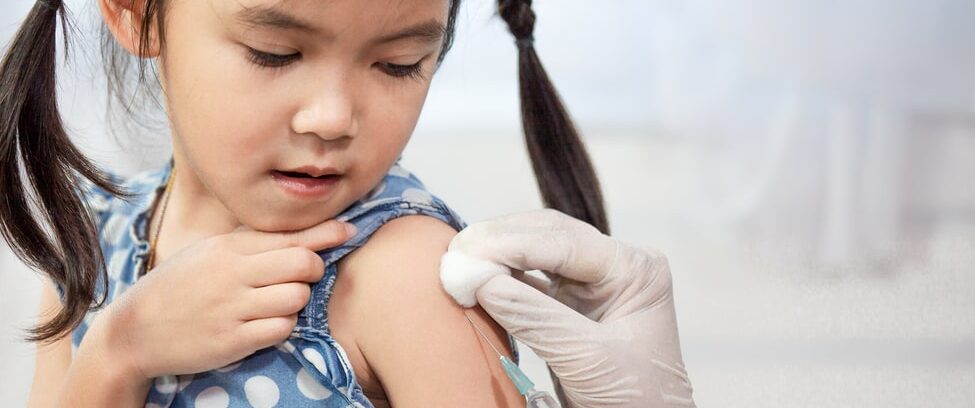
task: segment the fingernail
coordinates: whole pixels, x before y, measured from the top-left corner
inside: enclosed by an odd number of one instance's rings
[[[345,222],[345,228],[349,236],[353,236],[356,234],[357,230],[354,224]]]

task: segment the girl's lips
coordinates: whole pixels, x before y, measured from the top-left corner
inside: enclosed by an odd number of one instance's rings
[[[305,199],[321,199],[332,194],[335,190],[341,178],[341,175],[329,175],[316,178],[311,176],[299,177],[291,173],[285,173],[274,169],[270,174],[278,186],[287,193],[298,198]]]

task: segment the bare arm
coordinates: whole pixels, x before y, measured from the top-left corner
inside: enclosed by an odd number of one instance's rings
[[[37,345],[34,378],[28,401],[28,408],[40,408],[70,406],[75,407],[103,407],[107,406],[128,407],[143,407],[150,383],[146,380],[141,382],[137,376],[131,375],[122,361],[110,359],[105,351],[107,325],[95,323],[89,330],[81,344],[73,361],[71,353],[71,336],[67,335],[53,343]],[[61,305],[53,284],[45,280],[42,290],[39,315],[42,320],[53,316]]]
[[[28,407],[33,408],[53,407],[58,391],[71,364],[71,338],[70,334],[52,343],[37,343],[33,381],[28,400]],[[39,319],[47,319],[55,314],[60,307],[60,303],[53,285],[50,281],[45,279],[42,285],[40,298]]]
[[[457,232],[441,221],[425,216],[406,216],[389,222],[373,235],[366,245],[348,256],[341,265],[343,278],[354,280],[355,293],[350,300],[357,319],[357,344],[385,390],[386,396],[394,407],[428,407],[434,402],[436,406],[467,407],[525,407],[524,399],[505,375],[498,358],[489,345],[479,337],[465,317],[465,309],[458,306],[442,288],[439,282],[439,262],[451,239]],[[511,354],[506,334],[479,306],[466,312],[499,349],[510,358]]]

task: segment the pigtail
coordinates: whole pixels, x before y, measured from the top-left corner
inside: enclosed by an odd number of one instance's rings
[[[533,47],[533,35],[535,15],[531,7],[531,0],[498,0],[498,11],[514,36],[519,49],[519,69],[522,118],[526,141],[536,177],[545,205],[591,224],[605,234],[610,233],[599,182],[582,141],[557,92],[544,69]]]
[[[83,177],[106,191],[119,196],[126,195],[84,156],[68,138],[57,108],[56,87],[56,37],[58,18],[60,14],[66,54],[69,23],[62,0],[38,0],[13,38],[0,64],[0,231],[16,255],[28,265],[46,274],[65,290],[61,310],[45,324],[30,328],[26,341],[37,342],[62,337],[78,326],[90,307],[97,308],[103,305],[105,297],[92,307],[94,291],[104,259],[97,237],[96,227],[78,191]],[[105,270],[101,269],[104,286],[103,295],[107,294],[107,278]]]

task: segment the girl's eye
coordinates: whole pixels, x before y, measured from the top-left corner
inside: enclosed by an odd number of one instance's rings
[[[411,65],[382,64],[387,74],[394,77],[401,78],[410,78],[418,80],[423,80],[424,78],[421,68],[423,60]]]
[[[286,66],[299,58],[301,54],[297,53],[285,55],[276,54],[264,52],[248,47],[248,59],[253,63],[259,66],[267,68],[278,68]]]
[[[246,47],[248,52],[248,59],[253,63],[261,67],[268,68],[281,68],[290,64],[301,57],[301,53],[296,53],[284,55],[269,53],[257,50],[250,47]],[[422,66],[423,60],[411,65],[381,64],[388,75],[398,78],[410,78],[423,81],[424,77],[422,70]]]

